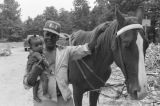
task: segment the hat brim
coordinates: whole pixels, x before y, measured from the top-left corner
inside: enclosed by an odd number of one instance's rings
[[[44,31],[48,31],[53,33],[59,36],[59,37],[63,37],[62,36],[61,34],[56,32],[56,31],[46,28],[43,28]]]

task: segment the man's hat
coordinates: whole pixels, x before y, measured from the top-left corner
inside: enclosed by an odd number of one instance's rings
[[[44,28],[43,29],[44,31],[48,31],[53,33],[61,37],[60,33],[61,27],[62,26],[58,23],[54,21],[48,20],[45,24]]]

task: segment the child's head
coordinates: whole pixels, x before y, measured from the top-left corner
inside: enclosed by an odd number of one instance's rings
[[[43,41],[41,37],[34,35],[35,36],[31,36],[28,40],[28,41],[30,48],[32,51],[42,53],[43,49]]]

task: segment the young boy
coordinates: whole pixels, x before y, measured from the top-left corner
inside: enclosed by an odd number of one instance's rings
[[[40,64],[44,67],[42,67],[45,71],[41,73],[40,78],[41,81],[42,79],[43,95],[49,97],[51,97],[48,94],[48,80],[47,75],[51,73],[49,69],[49,65],[45,58],[43,54],[43,39],[41,37],[34,35],[35,36],[31,36],[28,40],[28,41],[30,48],[30,53],[28,57],[27,65],[27,69],[28,73],[31,71],[32,67],[36,64]],[[33,88],[33,99],[38,102],[42,102],[41,101],[38,96],[37,93],[38,93],[39,81],[39,79],[36,84]]]

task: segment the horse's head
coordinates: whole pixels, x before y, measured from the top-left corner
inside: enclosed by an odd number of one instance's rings
[[[147,80],[146,76],[144,59],[146,48],[147,50],[148,44],[147,40],[145,37],[144,33],[143,28],[139,21],[139,18],[137,17],[124,18],[121,13],[117,10],[116,12],[117,22],[117,26],[116,35],[113,42],[112,43],[112,50],[114,57],[115,62],[121,69],[126,79],[127,90],[130,95],[133,99],[142,99],[146,96],[147,92]]]

